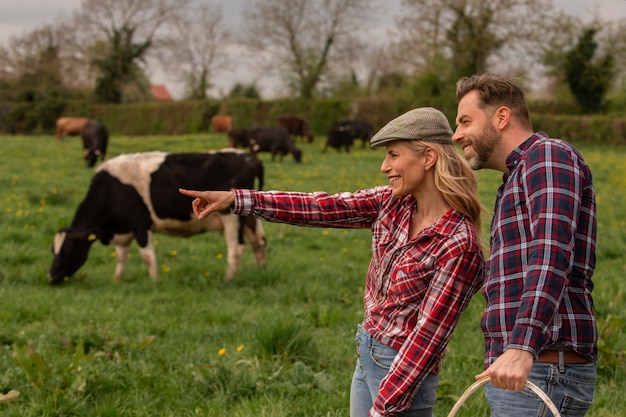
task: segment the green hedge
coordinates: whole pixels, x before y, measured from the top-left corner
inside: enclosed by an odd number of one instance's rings
[[[299,114],[307,118],[313,133],[322,137],[338,119],[355,118],[369,120],[377,130],[385,123],[413,107],[431,105],[439,108],[446,113],[453,127],[457,105],[449,100],[433,101],[433,97],[423,100],[416,99],[410,103],[388,97],[376,98],[346,99],[337,98],[312,100],[284,99],[265,101],[253,99],[199,100],[191,101],[137,103],[116,105],[106,104],[96,104],[88,101],[24,103],[0,103],[0,133],[53,134],[55,119],[62,116],[79,116],[97,119],[107,127],[112,135],[173,135],[210,133],[210,118],[217,114],[227,114],[233,117],[234,126],[240,128],[275,125],[276,117],[281,114]],[[626,119],[622,117],[568,115],[537,111],[531,106],[534,128],[573,142],[613,144],[626,144]],[[537,108],[544,108],[545,104],[539,104]]]
[[[167,103],[138,103],[119,105],[99,105],[94,108],[93,114],[89,116],[102,122],[109,130],[111,134],[142,135],[149,135],[160,134],[171,135],[193,133],[208,132],[210,127],[210,118],[218,112],[221,103],[214,101],[182,101]]]
[[[586,116],[564,115],[535,115],[533,118],[533,125],[534,129],[543,131],[554,137],[559,137],[569,142],[584,143],[613,144],[626,144],[626,118],[613,118],[605,116]]]

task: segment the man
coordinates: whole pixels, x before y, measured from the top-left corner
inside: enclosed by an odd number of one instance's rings
[[[595,194],[589,167],[576,149],[562,140],[549,138],[544,132],[533,132],[524,91],[512,79],[494,74],[481,74],[458,80],[456,95],[458,103],[457,128],[452,140],[460,145],[472,168],[476,170],[485,168],[503,171],[503,183],[498,190],[490,236],[491,254],[487,262],[483,294],[487,302],[481,324],[485,338],[485,371],[475,378],[491,377],[485,391],[493,416],[516,417],[544,416],[545,406],[538,397],[521,393],[528,379],[544,390],[560,410],[562,416],[584,416],[591,404],[595,386],[598,337],[591,294],[593,287],[592,276],[595,266],[596,226]]]

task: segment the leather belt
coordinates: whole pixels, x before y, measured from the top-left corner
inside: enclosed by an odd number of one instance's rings
[[[537,362],[555,364],[584,364],[591,363],[590,360],[580,355],[574,351],[569,349],[549,349],[541,353],[540,353],[537,359]]]

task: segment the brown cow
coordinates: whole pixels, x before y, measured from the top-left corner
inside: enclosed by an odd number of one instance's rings
[[[232,117],[227,115],[216,115],[211,118],[212,129],[214,133],[226,133],[232,129],[233,127]]]
[[[291,136],[295,137],[299,137],[306,138],[308,143],[312,143],[314,137],[312,133],[309,128],[307,120],[303,117],[298,115],[281,115],[277,117],[277,126],[285,128]]]
[[[62,117],[56,120],[56,136],[57,140],[62,140],[64,136],[69,135],[78,135],[82,134],[83,128],[90,118],[80,117]]]

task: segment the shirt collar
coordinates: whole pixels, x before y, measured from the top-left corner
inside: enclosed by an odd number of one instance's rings
[[[509,154],[506,160],[506,165],[509,171],[510,172],[516,168],[524,153],[535,143],[540,140],[543,140],[548,138],[547,134],[543,132],[537,132],[531,136],[523,142]]]
[[[445,236],[449,236],[454,234],[463,216],[453,209],[449,209],[433,227],[428,227],[427,235],[439,234]],[[411,194],[402,197],[402,204],[407,211],[414,211],[417,207],[417,202]]]
[[[438,222],[426,232],[430,235],[438,234],[444,236],[452,236],[456,231],[463,218],[464,217],[453,209],[451,209],[446,212]]]

